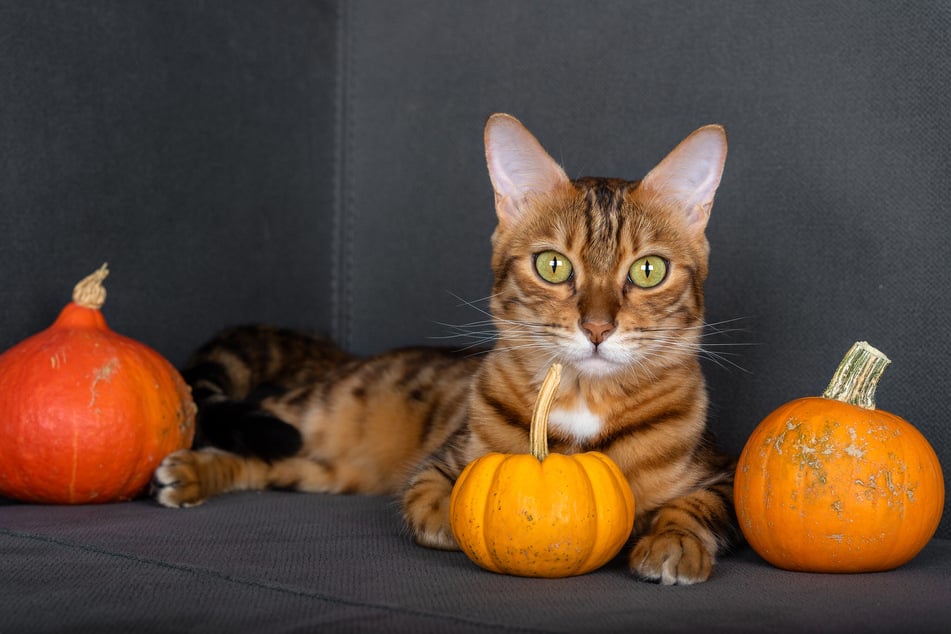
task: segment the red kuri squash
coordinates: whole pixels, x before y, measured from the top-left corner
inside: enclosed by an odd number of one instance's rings
[[[0,494],[24,501],[46,503],[99,503],[133,499],[145,489],[156,466],[169,452],[190,446],[194,433],[195,407],[187,385],[173,366],[151,347],[111,331],[99,309],[106,299],[102,282],[108,273],[106,265],[76,285],[72,300],[49,328],[25,340],[0,355]]]

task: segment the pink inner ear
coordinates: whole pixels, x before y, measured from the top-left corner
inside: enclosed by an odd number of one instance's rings
[[[699,129],[686,138],[643,179],[642,187],[652,195],[682,210],[689,225],[702,229],[706,226],[716,191],[720,181],[727,151],[726,134],[721,126],[711,125]]]
[[[496,196],[496,206],[500,221],[512,219],[518,215],[526,198],[533,194],[549,192],[569,181],[562,169],[548,154],[533,135],[516,118],[502,114],[496,114],[491,117],[486,125],[485,136],[486,157],[490,176]]]

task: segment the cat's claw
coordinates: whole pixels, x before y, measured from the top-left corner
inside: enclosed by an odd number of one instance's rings
[[[668,531],[656,534],[649,534],[640,539],[633,549],[630,558],[631,571],[640,578],[658,582],[664,585],[688,585],[706,581],[710,577],[714,559],[702,542],[690,534],[678,531]]]
[[[458,550],[460,549],[456,541],[451,532],[448,528],[442,528],[433,532],[417,532],[414,537],[417,544],[424,547],[442,550]]]
[[[151,495],[159,504],[171,508],[178,508],[196,506],[205,501],[198,477],[198,471],[196,463],[197,455],[189,450],[179,450],[166,457],[155,470],[151,484]]]

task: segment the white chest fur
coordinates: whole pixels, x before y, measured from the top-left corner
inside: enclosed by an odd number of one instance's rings
[[[549,416],[549,426],[556,428],[561,432],[574,438],[580,443],[594,437],[601,431],[603,424],[601,417],[590,411],[582,399],[573,409],[553,409]]]

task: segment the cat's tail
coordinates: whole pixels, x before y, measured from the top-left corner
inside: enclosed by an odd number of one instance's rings
[[[211,446],[244,456],[255,457],[270,462],[296,455],[303,446],[302,436],[293,421],[284,420],[267,410],[267,402],[312,381],[317,381],[350,358],[329,341],[288,330],[264,326],[241,326],[224,330],[195,352],[182,371],[185,381],[191,386],[192,394],[198,408],[194,448]]]

